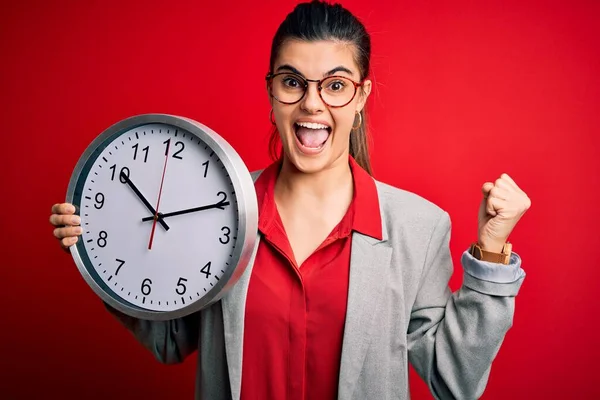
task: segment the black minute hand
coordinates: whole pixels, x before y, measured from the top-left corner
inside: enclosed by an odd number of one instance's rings
[[[226,201],[224,202],[223,201],[208,205],[192,208],[177,211],[163,214],[159,213],[160,218],[165,218],[194,212],[217,208],[224,210],[224,207],[230,205],[230,203]],[[149,221],[153,220],[153,216],[149,217],[142,218],[142,221]]]
[[[143,203],[153,215],[149,220],[154,220],[154,215],[156,215],[156,212],[151,204],[147,200],[124,172],[121,172],[120,176],[130,187],[133,191],[140,199]],[[158,218],[158,222],[162,225],[164,229],[168,231],[170,229],[169,227],[162,218],[162,217],[159,213]]]

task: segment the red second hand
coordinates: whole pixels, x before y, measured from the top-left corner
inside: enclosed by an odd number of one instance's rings
[[[151,250],[157,221],[158,219],[159,208],[162,191],[164,180],[168,159],[169,150],[170,146],[170,140],[167,141],[167,146],[165,155],[165,159],[161,182],[157,202],[155,209],[156,213],[155,213],[150,237],[148,249]]]

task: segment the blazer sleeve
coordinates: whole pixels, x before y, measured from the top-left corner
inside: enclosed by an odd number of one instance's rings
[[[107,310],[124,326],[129,330],[140,343],[154,355],[156,359],[162,363],[169,364],[181,363],[186,357],[194,352],[198,347],[200,324],[200,313],[198,312],[182,318],[164,321],[153,321],[135,318],[127,315],[119,311],[105,303]]]
[[[481,396],[487,383],[492,363],[508,330],[512,325],[516,297],[525,275],[520,266],[522,261],[514,252],[509,265],[480,262],[467,254],[462,256],[464,275],[462,287],[456,293],[451,293],[448,284],[453,268],[449,246],[451,231],[451,222],[448,213],[444,211],[433,232],[428,247],[419,289],[411,313],[408,331],[408,351],[411,364],[428,385],[431,392],[436,399],[475,399]]]

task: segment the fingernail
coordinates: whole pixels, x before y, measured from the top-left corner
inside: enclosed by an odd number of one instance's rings
[[[79,225],[81,221],[79,216],[76,216],[72,218],[72,224],[75,225]]]
[[[75,213],[76,210],[74,206],[72,205],[70,205],[69,208],[69,212],[74,213]]]
[[[77,237],[73,237],[72,239],[71,237],[70,243],[74,244],[75,243],[76,243],[78,239]]]
[[[79,234],[82,233],[82,228],[80,227],[76,227],[75,230],[75,232]]]

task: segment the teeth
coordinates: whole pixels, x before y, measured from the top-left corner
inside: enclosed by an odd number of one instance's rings
[[[327,129],[330,127],[328,126],[323,124],[310,122],[297,122],[296,124],[302,127],[312,129]]]

